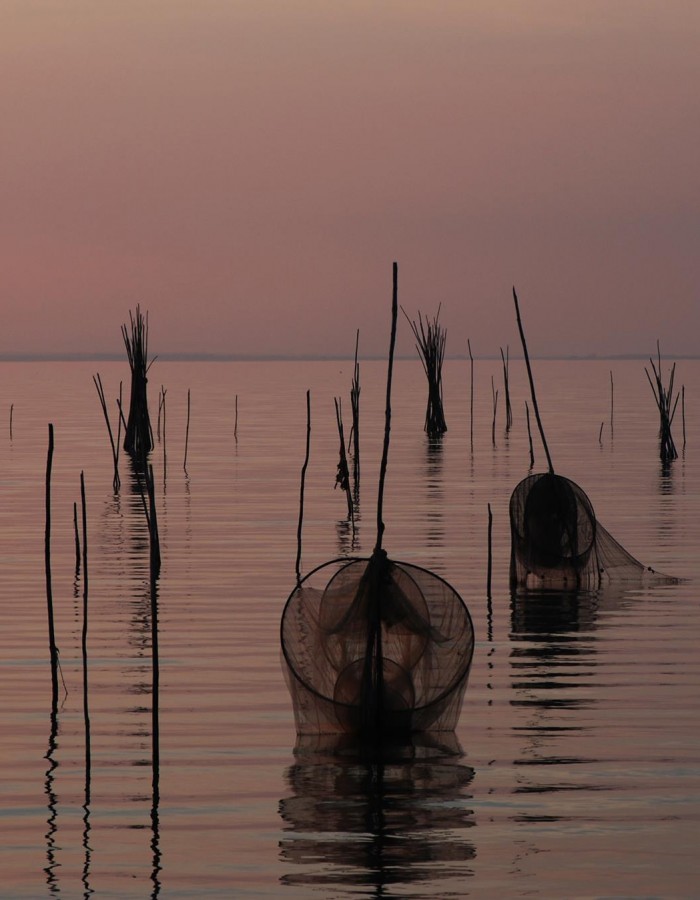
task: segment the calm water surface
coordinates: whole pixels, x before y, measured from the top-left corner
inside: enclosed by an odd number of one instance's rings
[[[153,455],[160,534],[158,742],[154,742],[148,539],[142,504],[125,458],[121,460],[122,488],[113,493],[110,443],[91,376],[99,371],[114,415],[120,379],[128,389],[127,363],[0,363],[0,522],[1,798],[0,895],[4,897],[401,897],[697,897],[700,812],[699,613],[696,572],[700,539],[700,362],[679,361],[675,379],[686,387],[686,449],[666,472],[658,462],[658,418],[642,361],[535,362],[539,399],[555,469],[582,484],[606,528],[644,563],[684,579],[681,583],[524,603],[512,600],[508,588],[509,540],[507,506],[512,487],[529,472],[523,363],[510,362],[514,428],[504,434],[501,361],[477,361],[473,448],[470,440],[469,363],[449,360],[445,368],[445,408],[449,431],[441,442],[429,442],[422,431],[426,391],[419,361],[400,361],[395,368],[391,449],[384,507],[385,546],[392,557],[432,568],[459,589],[474,618],[478,645],[456,738],[396,749],[380,766],[366,766],[342,746],[297,739],[279,660],[278,621],[294,580],[300,473],[305,445],[306,389],[312,395],[312,447],[306,487],[302,571],[340,555],[370,553],[376,537],[376,488],[383,421],[385,363],[361,362],[361,487],[356,529],[347,525],[345,498],[333,487],[339,451],[332,397],[343,396],[347,431],[352,363],[154,363],[149,400],[156,430],[159,386],[167,389],[165,421]],[[52,723],[44,561],[44,486],[49,421],[56,429],[52,481],[52,584],[63,681],[56,720]],[[87,496],[89,600],[89,766],[87,762],[81,641],[84,572],[76,572],[73,513],[83,471]],[[493,511],[493,582],[491,602],[486,596],[488,503]],[[183,469],[188,388],[193,397],[186,473]],[[491,376],[501,396],[493,446]],[[614,376],[614,428],[610,428],[610,370]],[[684,443],[679,410],[673,432],[680,450]],[[535,470],[546,468],[537,442]]]

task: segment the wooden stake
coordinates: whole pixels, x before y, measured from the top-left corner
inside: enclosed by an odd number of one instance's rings
[[[492,583],[492,524],[493,520],[490,502],[488,505],[487,503],[488,511],[488,550],[487,573],[487,597],[490,599],[492,595],[491,589]]]
[[[101,405],[107,428],[111,446],[114,470],[113,481],[113,489],[116,494],[119,490],[120,486],[120,478],[118,468],[118,456],[119,438],[121,431],[121,418],[118,419],[119,423],[119,434],[116,444],[113,435],[104,391],[99,372],[93,378]],[[120,381],[120,400],[119,407],[121,410],[121,391],[122,387]]]
[[[187,420],[186,427],[185,450],[184,456],[183,467],[186,475],[187,473],[187,464],[188,442],[190,422],[190,389],[188,389],[187,400]]]
[[[336,487],[339,485],[345,494],[348,508],[348,517],[354,525],[353,505],[351,488],[350,483],[350,476],[345,449],[344,432],[342,418],[342,407],[341,402],[338,398],[334,398],[336,417],[339,439],[339,459],[336,477]]]
[[[359,497],[360,471],[360,430],[359,413],[360,383],[358,358],[359,340],[359,329],[357,329],[352,385],[350,394],[351,402],[352,425],[350,437],[352,441],[353,476],[355,500],[357,501]],[[350,446],[350,438],[348,443]]]
[[[52,704],[56,706],[58,698],[58,651],[55,638],[51,569],[51,481],[52,463],[54,448],[54,435],[53,424],[48,424],[48,448],[45,485],[45,568],[48,620],[49,644],[50,653],[52,684]]]
[[[299,515],[297,531],[297,547],[296,568],[297,584],[299,585],[301,581],[301,571],[302,533],[304,502],[305,478],[309,461],[310,451],[311,417],[310,390],[307,390],[306,395],[307,424],[306,433],[306,446],[304,462],[301,471],[300,502]]]
[[[530,466],[531,470],[534,466],[534,456],[533,445],[530,422],[530,418],[529,407],[527,401],[525,401],[526,411],[526,415],[527,429],[529,445]]]
[[[83,671],[83,704],[85,735],[85,757],[86,773],[90,771],[91,765],[90,724],[88,698],[88,662],[87,647],[88,625],[88,561],[87,526],[86,494],[85,489],[84,473],[81,471],[80,479],[81,491],[83,551],[83,622],[81,640]],[[85,803],[89,803],[89,776],[86,774],[86,792],[88,796]]]
[[[492,446],[495,447],[496,446],[495,435],[496,419],[498,403],[498,390],[495,389],[493,376],[491,377],[492,395],[493,407],[492,430]]]
[[[681,392],[682,423],[683,445],[683,450],[685,450],[686,444],[686,431],[685,408],[685,388],[683,384]]]
[[[501,347],[500,350],[502,361],[503,369],[505,400],[505,413],[506,419],[505,428],[507,434],[512,426],[512,409],[510,400],[509,385],[509,349],[507,346],[505,357]]]
[[[547,460],[550,474],[553,474],[554,471],[542,424],[539,412],[530,362],[524,333],[521,321],[517,293],[513,287],[513,295],[515,306],[517,322],[522,345],[525,359],[534,411],[538,428]]]
[[[76,564],[76,577],[80,570],[81,554],[80,541],[78,528],[77,509],[77,503],[74,502],[73,507],[74,537],[75,542]]]
[[[384,437],[379,480],[377,510],[377,538],[375,548],[375,553],[382,549],[382,541],[385,528],[382,516],[383,510],[383,497],[389,450],[391,421],[391,391],[398,308],[398,265],[394,261],[393,266],[392,306],[392,319],[386,392]]]
[[[473,455],[474,448],[473,437],[474,415],[474,362],[469,339],[467,340],[470,363],[470,448]]]

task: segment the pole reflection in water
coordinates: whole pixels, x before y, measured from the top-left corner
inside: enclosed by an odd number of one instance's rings
[[[443,472],[443,454],[444,450],[442,434],[438,436],[425,436],[424,476],[426,511],[426,542],[428,547],[443,549],[445,542],[445,528],[443,519],[444,499],[445,490]]]
[[[299,737],[295,749],[296,761],[285,774],[291,793],[280,801],[280,813],[288,835],[280,843],[280,860],[300,868],[281,877],[282,885],[345,888],[350,892],[355,885],[370,886],[374,897],[381,897],[389,886],[417,884],[471,876],[475,850],[466,833],[475,823],[467,802],[472,798],[467,792],[475,771],[459,761],[463,753],[453,733],[415,735],[409,744],[386,744],[370,752],[349,735],[330,735]]]
[[[511,664],[515,699],[510,702],[526,714],[518,727],[519,735],[525,739],[520,758],[514,761],[518,770],[518,786],[514,793],[534,795],[563,791],[594,791],[602,789],[595,779],[597,759],[591,756],[591,736],[586,734],[589,711],[596,706],[596,638],[597,618],[600,612],[621,608],[630,597],[623,589],[609,587],[597,592],[569,591],[525,591],[511,595]],[[573,810],[571,804],[548,805],[541,809],[535,800],[521,809],[516,819],[522,822],[549,822],[568,819]]]
[[[88,598],[89,594],[88,567],[87,514],[84,474],[82,471],[80,478],[81,492],[82,526],[83,595],[83,617],[81,643],[83,672],[83,707],[85,746],[85,782],[83,812],[83,838],[84,860],[81,878],[86,898],[93,892],[90,886],[90,865],[92,849],[90,845],[91,756],[91,740],[89,706],[88,656],[87,649],[88,625]],[[76,576],[78,569],[76,560]]]
[[[161,860],[159,821],[160,781],[159,699],[158,604],[158,581],[161,563],[156,504],[155,499],[155,484],[152,466],[148,465],[145,474],[145,486],[147,499],[144,503],[148,524],[150,557],[149,579],[152,674],[152,773],[151,836],[152,866],[151,879],[153,887],[151,897],[159,896],[161,887],[160,874],[162,869]]]
[[[46,854],[47,864],[44,868],[47,887],[50,894],[59,894],[60,890],[56,870],[60,864],[57,860],[57,850],[56,835],[58,826],[57,821],[57,798],[54,786],[55,777],[54,773],[59,764],[54,757],[57,747],[58,722],[57,707],[57,700],[54,696],[52,706],[50,718],[50,732],[47,752],[45,756],[49,763],[45,776],[45,790],[48,812],[46,837]]]

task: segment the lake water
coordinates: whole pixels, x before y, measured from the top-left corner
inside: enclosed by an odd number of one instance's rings
[[[384,507],[385,546],[391,557],[431,568],[458,589],[472,613],[478,643],[455,741],[420,741],[377,766],[366,766],[327,742],[297,741],[279,653],[279,617],[295,581],[300,475],[306,441],[306,390],[311,390],[312,431],[303,523],[302,572],[338,556],[370,554],[376,538],[376,496],[383,423],[386,363],[361,361],[361,487],[356,529],[348,526],[345,499],[334,485],[339,448],[332,397],[343,396],[347,435],[352,362],[178,363],[156,361],[150,372],[150,409],[156,431],[159,387],[167,389],[165,423],[152,455],[160,538],[157,743],[153,740],[151,627],[147,528],[141,499],[122,455],[120,493],[113,493],[111,449],[92,377],[100,372],[114,419],[120,379],[128,398],[127,363],[0,363],[0,522],[1,798],[0,895],[4,897],[355,897],[691,897],[698,896],[700,812],[700,612],[696,574],[700,541],[700,361],[679,361],[675,381],[685,385],[686,447],[678,410],[673,431],[681,456],[665,471],[658,460],[658,417],[642,361],[534,361],[539,401],[555,468],[586,489],[601,522],[636,558],[683,581],[530,603],[512,600],[508,585],[510,492],[529,470],[524,363],[510,361],[514,427],[505,435],[501,361],[476,361],[473,446],[470,438],[469,363],[450,359],[445,364],[445,411],[449,432],[435,443],[422,432],[427,389],[419,360],[396,362],[391,443]],[[44,553],[47,423],[53,423],[51,574],[62,678],[57,713],[52,721]],[[88,530],[89,766],[86,751],[81,643],[84,573],[76,571],[73,512],[84,472]],[[488,504],[493,512],[493,598],[487,592]],[[491,377],[500,393],[493,443]],[[192,392],[186,473],[184,467],[188,389]],[[614,380],[614,428],[610,427],[610,371]],[[535,471],[547,468],[537,440]]]

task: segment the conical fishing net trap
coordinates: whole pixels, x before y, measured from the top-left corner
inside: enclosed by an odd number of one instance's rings
[[[281,623],[281,647],[285,674],[292,699],[298,734],[345,733],[376,736],[454,730],[458,719],[474,648],[474,631],[469,613],[459,594],[442,578],[418,566],[390,560],[381,545],[383,533],[382,500],[389,444],[391,378],[397,314],[397,268],[395,263],[384,444],[378,492],[377,541],[371,557],[336,559],[319,566],[302,579],[297,568],[297,583],[284,608]]]
[[[673,580],[644,566],[619,544],[597,520],[589,497],[576,483],[563,476],[555,474],[540,417],[528,352],[520,315],[517,294],[513,289],[516,315],[538,428],[549,467],[549,472],[528,475],[515,487],[510,500],[511,551],[510,574],[511,588],[593,591],[610,583],[622,583],[649,577],[653,579]]]
[[[390,560],[381,549],[367,559],[340,559],[324,564],[304,578],[289,597],[282,617],[281,640],[288,684],[292,698],[298,733],[447,731],[456,728],[473,652],[474,634],[469,611],[455,590],[444,579],[421,567]]]
[[[550,472],[529,475],[515,487],[510,502],[511,550],[510,578],[512,587],[594,590],[607,583],[640,578],[646,572],[654,574],[622,547],[597,520],[589,498],[579,485],[563,476]]]

